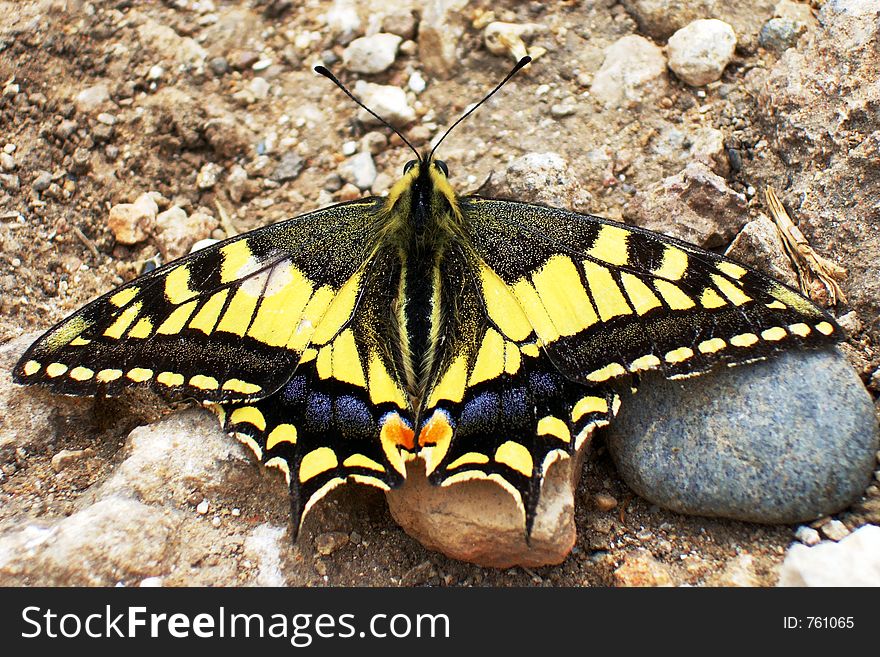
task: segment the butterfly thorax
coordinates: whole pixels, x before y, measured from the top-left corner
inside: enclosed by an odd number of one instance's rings
[[[457,197],[449,184],[444,171],[434,162],[414,162],[390,191],[384,208],[388,216],[386,241],[393,243],[399,254],[401,271],[395,311],[401,352],[398,356],[408,391],[414,399],[421,399],[438,365],[445,318],[441,311],[444,292],[440,266],[451,246],[459,237],[461,216]]]

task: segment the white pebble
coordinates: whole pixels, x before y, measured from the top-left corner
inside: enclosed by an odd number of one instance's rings
[[[343,52],[343,64],[347,70],[360,73],[373,74],[381,72],[389,68],[394,62],[402,38],[397,35],[385,33],[380,33],[353,40]]]
[[[153,577],[148,577],[143,579],[139,584],[140,587],[146,588],[163,587],[163,578],[155,576]]]
[[[802,525],[795,531],[795,538],[802,543],[808,546],[816,545],[820,542],[821,538],[818,532],[814,529],[806,525]]]
[[[196,509],[197,513],[201,515],[206,515],[209,510],[209,503],[205,498],[197,505]]]
[[[850,534],[850,530],[839,520],[831,520],[822,526],[821,529],[822,533],[830,540],[839,541]]]
[[[359,97],[364,104],[393,125],[404,125],[416,119],[415,110],[408,103],[405,90],[391,85],[379,85],[358,80],[354,88],[355,95]],[[380,123],[365,110],[359,110],[357,119],[363,123],[370,125],[376,125]]]
[[[348,141],[343,143],[342,148],[342,153],[347,156],[354,155],[357,151],[357,142],[353,141]]]
[[[725,22],[717,19],[700,19],[693,22],[674,33],[668,40],[667,51],[669,66],[682,81],[693,86],[702,86],[718,80],[733,56],[737,42],[737,37],[732,27]]]
[[[153,81],[159,80],[163,76],[165,71],[163,67],[157,64],[150,68],[147,74],[147,79]]]
[[[255,98],[259,100],[263,100],[267,98],[270,90],[270,84],[263,78],[258,76],[252,79],[248,87]]]
[[[420,72],[416,71],[410,75],[408,82],[408,86],[410,90],[417,94],[421,93],[425,90],[426,86],[426,82]]]

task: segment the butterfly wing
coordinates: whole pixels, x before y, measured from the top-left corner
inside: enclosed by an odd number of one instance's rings
[[[471,198],[466,205],[468,239],[481,263],[479,277],[489,321],[506,334],[519,334],[510,306],[522,312],[545,353],[565,376],[588,385],[607,381],[626,374],[658,368],[671,378],[701,373],[720,362],[735,364],[759,359],[787,346],[816,344],[840,339],[840,329],[830,315],[794,290],[755,271],[716,254],[663,235],[590,216],[516,202]]]
[[[196,252],[134,280],[97,299],[52,328],[27,350],[14,369],[15,382],[44,384],[57,392],[74,395],[115,394],[124,386],[141,385],[210,402],[266,398],[288,381],[311,343],[321,345],[331,340],[352,314],[362,292],[366,269],[376,246],[380,200],[370,199],[335,206],[250,232]]]
[[[396,328],[389,310],[394,304],[400,276],[400,260],[395,248],[377,253],[364,275],[360,301],[352,317],[323,345],[310,347],[306,350],[294,375],[273,395],[261,400],[229,404],[217,409],[225,428],[250,447],[265,465],[282,469],[290,489],[293,533],[297,532],[305,516],[317,501],[335,487],[348,481],[369,485],[385,490],[401,485],[405,476],[405,462],[414,452],[413,412],[401,381],[393,348]]]
[[[465,226],[460,257],[446,257],[444,284],[453,290],[457,306],[447,330],[447,347],[420,417],[418,442],[432,482],[444,485],[471,478],[491,478],[503,486],[522,504],[527,532],[531,529],[543,479],[551,462],[572,455],[594,427],[607,424],[618,410],[619,398],[614,389],[620,376],[660,367],[670,378],[701,373],[719,362],[738,363],[758,359],[785,345],[815,343],[835,339],[840,331],[832,318],[798,293],[762,275],[716,255],[664,236],[596,218],[523,203],[469,198],[460,203]]]

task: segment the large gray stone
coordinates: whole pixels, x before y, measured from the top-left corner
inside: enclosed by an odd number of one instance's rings
[[[668,381],[657,375],[643,377],[638,394],[623,401],[621,412],[609,429],[608,444],[622,477],[635,492],[658,505],[682,513],[769,523],[791,523],[807,521],[842,509],[863,492],[871,476],[878,442],[877,423],[870,397],[849,364],[839,351],[833,348],[814,351],[793,350],[766,361],[712,372],[693,379]]]

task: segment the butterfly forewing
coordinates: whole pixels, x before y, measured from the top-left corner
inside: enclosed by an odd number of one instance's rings
[[[659,368],[671,377],[699,374],[719,362],[734,364],[759,359],[783,346],[818,343],[838,338],[839,328],[828,314],[795,291],[765,276],[722,257],[668,237],[594,217],[516,202],[471,198],[462,203],[468,240],[481,264],[479,276],[488,317],[501,333],[520,340],[529,326],[542,349],[566,377],[587,384],[600,383],[629,373]]]
[[[362,292],[363,280],[369,259],[376,247],[378,201],[364,201],[336,206],[261,229],[202,250],[141,277],[100,298],[52,328],[28,349],[14,370],[16,382],[39,383],[66,394],[114,394],[124,386],[139,385],[213,402],[261,398],[270,395],[288,380],[311,344],[330,341],[349,319]]]

